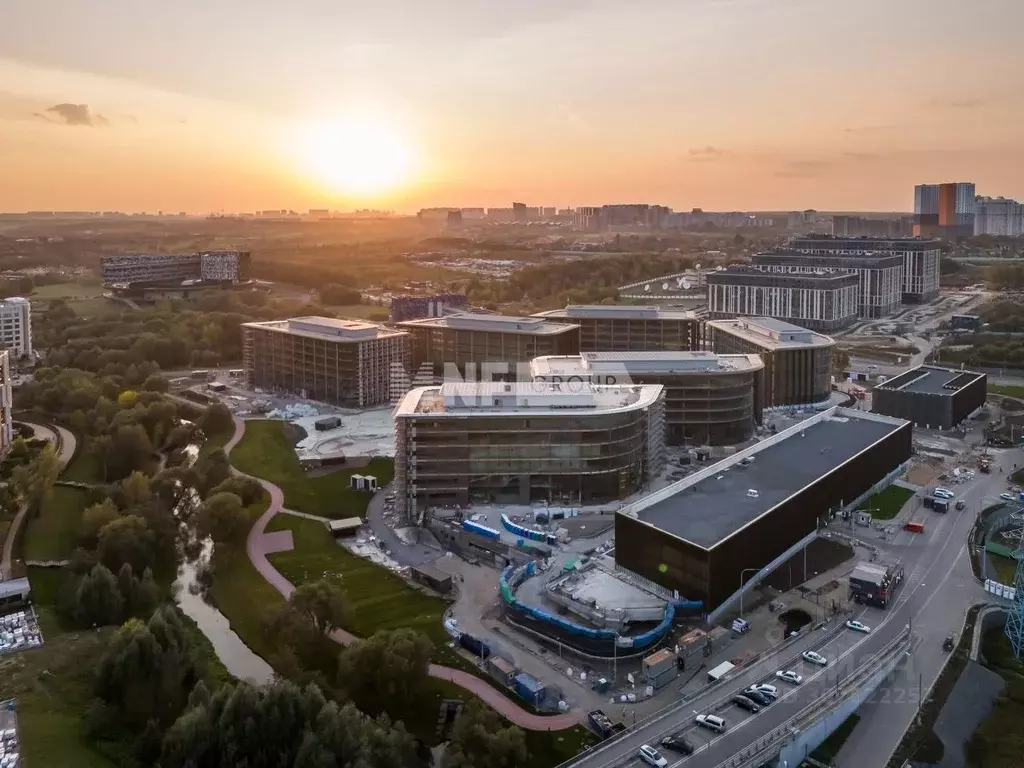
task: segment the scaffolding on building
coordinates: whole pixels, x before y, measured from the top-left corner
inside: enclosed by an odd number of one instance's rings
[[[1017,566],[1014,579],[1014,595],[1005,624],[1005,633],[1013,650],[1015,657],[1019,660],[1024,649],[1024,563],[1021,558],[1024,553],[1024,516],[1019,512],[1012,516],[1012,528],[1016,533],[1016,539],[1013,544]]]

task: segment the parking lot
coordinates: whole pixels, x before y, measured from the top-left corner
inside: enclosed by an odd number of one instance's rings
[[[21,610],[0,616],[0,653],[5,653],[26,650],[42,645],[43,639],[34,610],[31,606]],[[0,768],[7,768],[1,764]]]
[[[21,768],[22,764],[20,757],[16,710],[14,700],[0,702],[0,768]]]

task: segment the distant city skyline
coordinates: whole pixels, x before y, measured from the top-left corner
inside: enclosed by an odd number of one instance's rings
[[[123,0],[10,0],[0,32],[0,144],[5,158],[0,210],[251,211],[269,208],[385,208],[407,213],[429,206],[508,206],[513,199],[561,207],[637,201],[704,210],[912,212],[914,185],[969,178],[981,194],[1024,199],[1024,84],[1011,73],[1024,70],[1018,32],[1024,25],[1024,5],[1010,0],[904,0],[897,4],[869,0],[853,5],[835,0],[691,0],[687,2],[587,0],[498,4],[451,0],[426,5],[397,0],[375,2],[235,0],[156,6]]]

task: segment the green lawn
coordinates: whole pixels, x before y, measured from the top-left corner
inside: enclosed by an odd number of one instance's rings
[[[1024,398],[1024,386],[1016,385],[1000,385],[988,384],[988,392],[1013,397]]]
[[[270,555],[269,560],[292,584],[299,585],[325,577],[339,577],[352,606],[352,618],[347,629],[360,637],[368,637],[378,630],[409,628],[422,632],[437,644],[445,644],[450,638],[442,626],[443,615],[448,603],[441,598],[421,592],[387,569],[355,555],[336,543],[327,528],[318,521],[280,513],[271,522],[267,530],[291,530],[295,547],[293,551]]]
[[[58,560],[69,559],[76,545],[76,538],[83,511],[93,502],[94,494],[83,489],[55,486],[50,497],[43,505],[39,514],[29,519],[25,535],[23,556],[24,560]]]
[[[217,449],[224,447],[233,434],[233,428],[223,432],[214,434],[207,437],[200,449],[197,459],[198,462]]]
[[[29,298],[34,301],[43,301],[57,299],[64,299],[70,308],[80,317],[88,317],[124,308],[123,306],[105,298],[102,285],[95,283],[66,282],[57,284],[39,286],[32,291]]]
[[[385,458],[374,458],[366,466],[315,477],[309,476],[302,468],[280,421],[258,420],[246,422],[245,436],[232,452],[230,458],[235,467],[244,472],[267,480],[279,486],[284,491],[286,508],[330,518],[363,517],[371,497],[369,493],[353,491],[348,485],[351,474],[367,474],[376,476],[379,485],[383,486],[391,481],[393,474],[393,460]]]
[[[912,491],[895,485],[891,485],[886,488],[874,494],[860,505],[860,509],[869,512],[875,520],[886,520],[893,519],[899,512],[903,506],[913,495]]]
[[[61,475],[62,480],[92,483],[103,483],[99,462],[90,449],[88,442],[81,436],[76,434],[77,441],[75,454]]]

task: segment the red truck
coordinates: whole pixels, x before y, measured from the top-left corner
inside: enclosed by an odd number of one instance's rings
[[[905,524],[904,529],[907,531],[917,533],[922,533],[925,531],[924,524],[919,522],[909,522]]]

